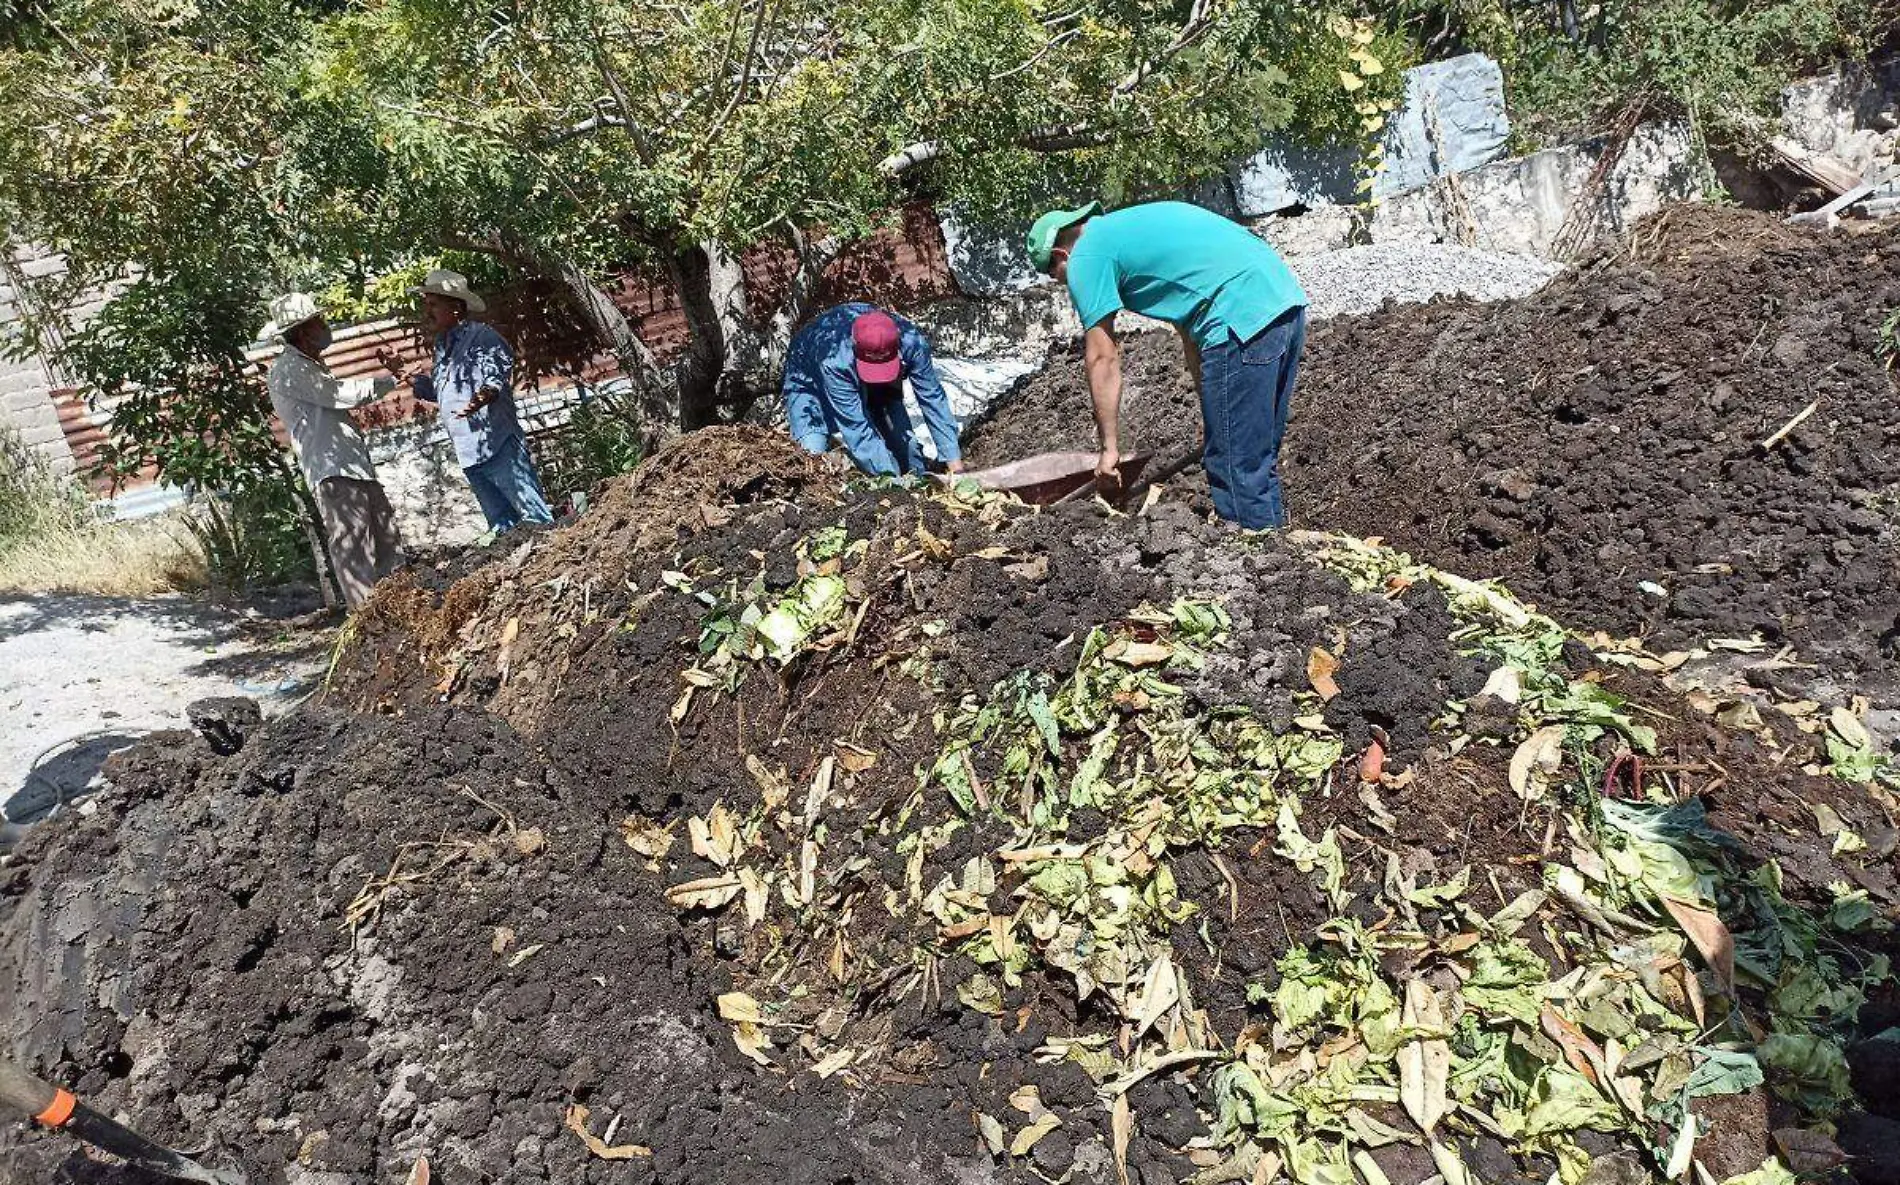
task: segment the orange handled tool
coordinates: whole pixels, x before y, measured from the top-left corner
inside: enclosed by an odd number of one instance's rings
[[[59,1130],[147,1170],[176,1179],[215,1185],[246,1185],[246,1178],[236,1170],[213,1170],[187,1155],[153,1142],[79,1101],[72,1093],[38,1079],[16,1064],[0,1058],[0,1103],[50,1129]]]

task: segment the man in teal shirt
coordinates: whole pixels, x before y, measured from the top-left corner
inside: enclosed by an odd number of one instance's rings
[[[1029,232],[1027,247],[1035,266],[1065,283],[1085,331],[1085,363],[1100,440],[1097,476],[1104,483],[1119,485],[1121,366],[1113,315],[1123,309],[1172,323],[1181,337],[1205,418],[1203,460],[1217,513],[1246,528],[1278,527],[1286,523],[1277,466],[1304,342],[1306,296],[1292,272],[1273,249],[1242,226],[1200,207],[1178,202],[1156,202],[1104,214],[1099,203],[1042,215]]]

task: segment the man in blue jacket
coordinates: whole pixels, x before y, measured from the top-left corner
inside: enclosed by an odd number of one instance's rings
[[[788,428],[800,445],[812,453],[826,452],[833,437],[839,438],[859,469],[875,475],[923,474],[926,470],[925,456],[904,404],[903,380],[908,379],[940,459],[951,473],[963,471],[957,423],[935,369],[929,345],[914,324],[866,303],[854,302],[826,309],[792,339],[785,369],[783,392]]]

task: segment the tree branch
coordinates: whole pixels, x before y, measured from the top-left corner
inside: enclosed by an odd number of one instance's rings
[[[594,42],[592,49],[595,63],[619,111],[621,127],[625,128],[634,145],[642,164],[650,167],[654,158],[653,148],[645,133],[634,122],[635,110],[623,81],[604,44],[597,27],[593,32]]]
[[[541,140],[538,146],[544,149],[556,147],[609,128],[627,128],[628,124],[624,119],[602,112],[572,125]]]
[[[843,241],[836,235],[826,234],[814,242],[802,227],[788,221],[784,229],[798,262],[784,299],[774,315],[769,346],[773,360],[781,359],[789,346],[793,331],[804,318],[819,293],[825,272],[843,251]]]
[[[750,84],[763,32],[772,8],[772,0],[760,0],[742,63],[741,75],[728,102],[707,132],[702,142],[701,155],[714,144],[723,132],[728,122],[742,102]]]
[[[1168,45],[1154,57],[1143,62],[1111,89],[1110,100],[1125,98],[1134,93],[1173,58],[1203,38],[1213,26],[1215,0],[1194,0],[1188,19]],[[1113,141],[1111,135],[1081,123],[1047,126],[1031,132],[1017,141],[1019,146],[1035,152],[1052,153],[1102,147]],[[941,140],[923,140],[909,145],[884,159],[877,167],[880,173],[892,181],[915,167],[943,156],[949,150]],[[1069,37],[1072,33],[1056,36],[1025,64],[991,78],[995,82],[1027,68]]]
[[[1064,125],[1053,125],[1033,131],[1019,141],[1021,146],[1032,151],[1047,153],[1055,153],[1107,146],[1112,140],[1112,136],[1107,132],[1094,129],[1084,122]]]
[[[928,140],[914,143],[889,156],[878,165],[878,171],[888,178],[895,179],[912,168],[937,158],[945,152],[945,145],[939,140]]]
[[[1112,97],[1122,98],[1131,94],[1143,84],[1147,78],[1160,69],[1172,58],[1202,38],[1213,26],[1213,0],[1194,0],[1189,17],[1175,37],[1162,52],[1140,65],[1113,88]]]
[[[1020,74],[1032,68],[1056,48],[1080,35],[1082,30],[1073,28],[1047,41],[1043,47],[1022,63],[1007,70],[991,75],[989,81],[993,83],[1002,81]]]

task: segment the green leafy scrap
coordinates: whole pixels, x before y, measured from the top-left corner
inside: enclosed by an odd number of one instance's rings
[[[1200,646],[1211,646],[1223,638],[1231,628],[1231,620],[1225,609],[1216,602],[1181,599],[1175,602],[1171,610],[1170,617],[1181,637]]]
[[[1637,723],[1625,710],[1629,701],[1597,683],[1586,681],[1572,681],[1559,691],[1539,697],[1536,708],[1540,715],[1551,721],[1569,724],[1577,730],[1576,739],[1586,744],[1607,732],[1618,734],[1643,753],[1655,753],[1657,738],[1655,728]]]
[[[1809,1033],[1776,1032],[1768,1035],[1756,1048],[1756,1056],[1777,1092],[1815,1113],[1825,1115],[1837,1114],[1853,1097],[1846,1060],[1840,1043]]]
[[[1826,916],[1787,903],[1773,863],[1750,869],[1736,840],[1711,827],[1699,799],[1669,806],[1583,797],[1572,823],[1573,864],[1547,863],[1544,883],[1498,909],[1468,866],[1446,869],[1435,883],[1386,885],[1388,917],[1376,924],[1349,914],[1355,873],[1337,830],[1308,834],[1301,806],[1329,786],[1344,750],[1311,702],[1278,731],[1245,709],[1206,710],[1163,674],[1190,667],[1231,628],[1218,604],[1185,601],[1083,637],[1072,671],[1060,679],[1021,673],[940,721],[945,746],[930,773],[966,811],[976,810],[978,754],[988,754],[989,810],[1013,825],[1021,873],[1008,946],[987,927],[959,945],[1008,985],[1034,960],[1073,977],[1080,997],[1103,994],[1130,1019],[1143,1014],[1159,966],[1186,1000],[1187,972],[1170,966],[1172,929],[1194,909],[1179,896],[1168,858],[1189,846],[1216,852],[1237,828],[1266,832],[1272,854],[1308,874],[1335,914],[1277,961],[1277,976],[1247,983],[1246,997],[1271,1023],[1246,1033],[1200,1082],[1221,1147],[1272,1147],[1294,1181],[1354,1182],[1355,1155],[1394,1137],[1368,1108],[1399,1104],[1402,1090],[1437,1091],[1461,1116],[1529,1151],[1556,1156],[1566,1181],[1579,1178],[1588,1162],[1574,1137],[1580,1130],[1648,1131],[1670,1145],[1694,1098],[1771,1086],[1820,1115],[1838,1105],[1845,1084],[1840,1042],[1883,963],[1846,960],[1838,935],[1879,922],[1867,897],[1842,886]],[[1344,549],[1353,582],[1389,591],[1395,580],[1434,580],[1454,604],[1455,644],[1513,666],[1526,725],[1561,725],[1570,761],[1592,782],[1586,749],[1606,736],[1652,750],[1657,737],[1621,696],[1559,675],[1563,632],[1495,587],[1447,578],[1375,551]],[[1739,978],[1768,997],[1776,1028],[1758,1049],[1722,999],[1704,1013],[1709,981],[1683,927],[1710,929],[1669,911],[1669,901],[1716,916],[1732,933]],[[1120,1075],[1154,1064],[1163,1030],[1143,1018]],[[1405,981],[1429,975],[1450,1023],[1416,1024],[1417,991]],[[1418,1046],[1429,1038],[1450,1055],[1420,1087]],[[1071,820],[1082,809],[1102,812],[1087,842],[1070,842]],[[1614,1085],[1597,1085],[1607,1064],[1616,1065]],[[1674,1149],[1650,1148],[1658,1170]]]
[[[833,559],[841,558],[846,552],[849,534],[842,525],[823,528],[814,532],[801,543],[803,555],[814,564],[822,564]]]

